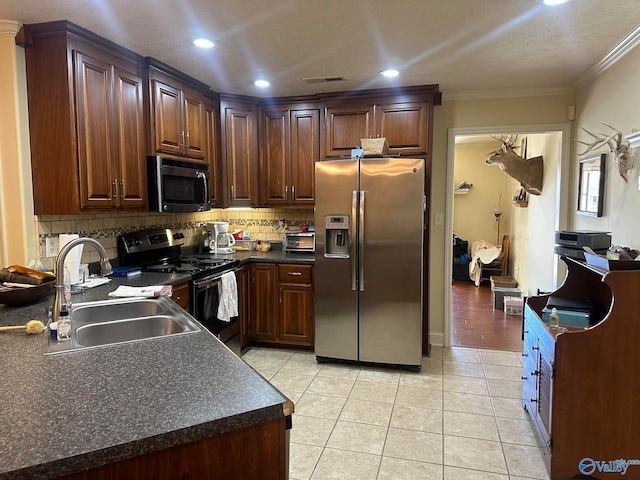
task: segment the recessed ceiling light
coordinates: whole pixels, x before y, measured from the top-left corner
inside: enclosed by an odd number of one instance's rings
[[[214,42],[208,39],[204,38],[200,38],[193,41],[194,45],[195,45],[201,48],[211,48],[215,45]]]
[[[543,0],[543,3],[547,5],[558,5],[566,2],[568,0]]]
[[[380,72],[380,74],[386,77],[390,77],[389,78],[395,77],[399,75],[399,71],[395,69],[388,69]]]
[[[259,79],[254,82],[255,85],[259,87],[264,88],[270,86],[270,82],[266,80],[262,79]]]

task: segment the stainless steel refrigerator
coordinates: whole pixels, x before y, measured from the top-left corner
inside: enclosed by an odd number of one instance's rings
[[[419,370],[422,356],[423,270],[423,246],[426,198],[424,192],[425,174],[424,159],[364,158],[317,162],[315,173],[316,188],[315,219],[316,236],[315,273],[316,336],[315,351],[318,361],[345,360],[397,365]]]

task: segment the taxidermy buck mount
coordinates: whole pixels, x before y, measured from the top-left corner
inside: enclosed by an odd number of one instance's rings
[[[592,143],[575,140],[576,142],[588,146],[585,150],[577,155],[581,156],[591,151],[598,149],[606,144],[613,154],[617,164],[620,176],[628,183],[628,171],[633,167],[632,154],[629,142],[623,136],[621,132],[603,121],[598,121],[611,129],[614,132],[608,136],[602,133],[596,132],[591,132],[583,127],[580,127],[595,140]]]
[[[492,136],[497,141],[502,142],[502,147],[495,151],[491,152],[485,162],[489,165],[498,165],[505,173],[521,183],[526,192],[533,195],[540,195],[542,190],[543,174],[543,157],[539,156],[529,159],[524,159],[513,150],[520,147],[513,145],[517,139],[517,134],[512,140],[511,136],[497,138]]]

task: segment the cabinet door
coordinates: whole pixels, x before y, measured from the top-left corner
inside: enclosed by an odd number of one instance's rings
[[[416,154],[422,154],[427,153],[429,102],[405,102],[400,103],[376,104],[375,109],[375,124],[374,129],[376,137],[386,137],[389,146],[390,154],[401,154],[405,155]]]
[[[314,336],[313,273],[312,265],[288,264],[278,264],[279,300],[277,334],[278,342],[292,345],[313,346]]]
[[[260,133],[261,181],[261,189],[263,193],[263,202],[265,206],[274,206],[290,204],[291,194],[290,187],[289,123],[289,110],[263,110],[261,114]]]
[[[324,108],[323,157],[331,157],[350,156],[353,148],[361,143],[361,138],[368,138],[373,135],[373,120],[374,110],[373,105],[354,105],[350,106],[329,106]]]
[[[224,171],[226,206],[257,206],[257,179],[258,173],[256,105],[223,101],[221,105],[223,123],[222,128],[223,147],[222,160]]]
[[[251,290],[252,294],[251,313],[251,335],[254,340],[259,341],[276,341],[276,309],[277,305],[276,288],[276,268],[275,264],[255,264],[251,267],[252,279]]]
[[[544,347],[541,347],[539,353],[538,398],[538,412],[536,420],[539,424],[543,439],[547,447],[550,447],[551,443],[552,402],[553,390],[553,360]]]
[[[171,299],[175,301],[178,305],[184,309],[185,311],[190,312],[190,287],[189,281],[181,284],[173,286],[172,291]]]
[[[118,184],[117,193],[119,197],[118,204],[119,208],[141,208],[147,206],[147,182],[145,149],[146,141],[143,104],[143,79],[137,73],[118,67],[114,67],[114,93],[116,153],[116,165]]]
[[[166,153],[180,156],[182,153],[182,122],[181,117],[182,113],[181,96],[181,90],[153,78],[152,83],[153,120],[154,150],[158,153]]]
[[[313,342],[311,325],[312,313],[312,287],[309,285],[281,284],[279,290],[279,309],[277,330],[278,332],[278,338],[279,342],[295,345],[313,346]]]
[[[251,339],[250,300],[250,291],[251,271],[250,266],[245,265],[237,274],[239,305],[240,339],[242,349]]]
[[[222,200],[220,196],[220,171],[221,171],[219,150],[220,152],[220,136],[219,113],[219,108],[215,101],[206,104],[206,126],[207,148],[206,158],[210,168],[210,195],[212,207],[222,207]]]
[[[105,61],[74,50],[76,97],[76,112],[81,208],[112,208],[116,203],[114,182],[116,178],[113,161],[114,156],[111,107],[112,103],[112,65]],[[76,188],[72,184],[66,188]]]
[[[315,162],[319,160],[319,110],[315,109],[308,110],[292,110],[290,116],[290,128],[291,188],[291,203],[295,205],[313,205],[315,201],[314,184]]]
[[[186,89],[182,92],[183,128],[184,133],[183,148],[184,155],[196,159],[205,159],[206,146],[206,112],[204,98],[199,92]]]

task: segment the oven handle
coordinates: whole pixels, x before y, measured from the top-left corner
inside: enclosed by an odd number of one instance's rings
[[[206,277],[202,279],[192,281],[196,292],[207,288],[208,288],[214,284],[218,283],[223,275],[227,273],[233,272],[233,273],[237,272],[241,270],[240,268],[234,268],[220,273],[215,276],[211,277]]]

